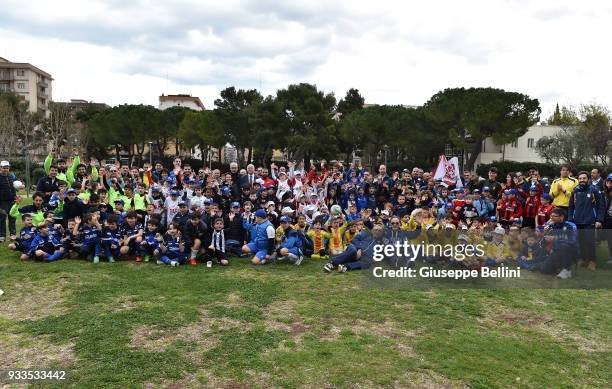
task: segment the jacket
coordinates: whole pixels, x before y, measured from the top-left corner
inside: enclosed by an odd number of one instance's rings
[[[597,187],[588,184],[583,186],[579,185],[575,187],[569,198],[568,221],[582,225],[590,225],[596,222],[603,222],[605,214],[605,201],[601,193]]]

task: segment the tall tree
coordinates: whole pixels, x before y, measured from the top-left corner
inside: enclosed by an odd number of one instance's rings
[[[218,149],[218,162],[221,162],[221,151],[227,140],[222,126],[215,112],[216,111],[190,111],[185,113],[184,118],[180,124],[179,129],[179,136],[187,147],[198,147],[203,151],[210,147],[214,147]]]
[[[343,123],[347,117],[349,117],[351,113],[359,111],[363,109],[365,101],[364,97],[359,92],[356,88],[350,88],[347,92],[345,97],[339,101],[336,109],[337,115],[336,117],[337,121],[335,128],[335,135],[337,139],[337,147],[339,152],[345,154],[345,162],[348,162],[356,148],[354,139],[351,138],[350,132],[343,131]]]
[[[68,105],[64,103],[51,102],[49,105],[50,116],[44,121],[44,129],[47,137],[51,142],[53,147],[57,150],[66,142],[69,133],[73,132],[74,119]]]
[[[517,92],[508,92],[500,89],[490,88],[452,88],[436,93],[425,105],[425,111],[429,119],[439,127],[448,131],[451,142],[457,147],[468,151],[469,158],[466,163],[467,169],[473,169],[476,160],[482,149],[482,143],[487,137],[491,137],[496,144],[504,144],[512,142],[525,133],[529,127],[538,122],[541,109],[538,100]]]
[[[344,98],[339,100],[337,108],[337,112],[342,114],[344,116],[348,115],[353,112],[360,110],[364,108],[365,101],[364,97],[360,94],[359,90],[354,88],[350,88],[347,92]]]

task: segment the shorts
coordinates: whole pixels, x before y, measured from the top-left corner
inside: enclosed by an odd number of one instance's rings
[[[255,243],[251,242],[246,245],[252,253],[255,253],[255,256],[261,260],[265,259],[265,258],[268,254],[267,250],[266,249],[262,250],[258,250],[258,249]]]

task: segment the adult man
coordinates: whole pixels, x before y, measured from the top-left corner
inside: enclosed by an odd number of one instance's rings
[[[250,224],[245,221],[245,229],[250,232],[251,242],[243,246],[243,252],[249,254],[255,254],[251,261],[253,265],[264,265],[268,260],[272,259],[275,247],[275,229],[267,217],[266,211],[259,209],[255,212],[255,224]]]
[[[571,268],[577,257],[578,253],[577,230],[574,224],[565,220],[565,210],[558,207],[551,211],[551,219],[544,228],[544,238],[546,242],[552,244],[552,249],[551,253],[543,258],[542,262],[537,264],[536,269],[546,274],[557,274],[557,277],[564,279],[572,277]]]
[[[570,196],[573,190],[578,184],[578,180],[570,176],[570,168],[567,164],[562,164],[560,170],[560,178],[555,179],[552,183],[550,190],[550,194],[553,198],[552,204],[557,207],[560,207],[566,210],[568,209]]]
[[[10,170],[10,163],[5,160],[0,162],[0,242],[4,242],[6,237],[6,219],[8,218],[9,231],[11,240],[16,239],[16,219],[9,215],[10,209],[12,206],[16,196],[16,191],[13,184],[16,179],[15,175]]]
[[[579,184],[574,188],[569,200],[568,221],[574,223],[578,230],[578,237],[580,249],[580,265],[584,265],[588,264],[588,269],[595,270],[596,265],[595,260],[595,237],[594,228],[602,228],[605,212],[605,201],[600,190],[595,186],[589,184],[589,174],[585,171],[578,173],[578,180]]]
[[[488,187],[490,191],[492,198],[498,199],[501,188],[501,184],[497,181],[498,171],[497,167],[490,167],[488,174],[488,179],[482,183],[482,187]]]
[[[53,193],[59,190],[58,179],[57,180],[58,170],[58,166],[52,165],[49,169],[48,175],[40,178],[37,184],[36,191],[44,194],[44,202],[48,203],[50,198]]]
[[[384,228],[382,224],[375,224],[372,228],[371,232],[367,230],[362,231],[355,236],[344,252],[336,256],[329,262],[323,268],[325,272],[331,272],[335,267],[340,272],[345,272],[351,270],[357,270],[369,268],[373,262],[374,246],[380,244],[385,245],[390,243],[389,239],[385,237]]]
[[[249,164],[248,166],[247,164],[247,173],[244,175],[240,177],[240,186],[242,187],[247,186],[252,187],[255,182],[260,178],[255,172],[255,167],[253,164]]]
[[[604,181],[601,176],[601,170],[598,168],[593,168],[590,173],[591,178],[590,183],[592,185],[596,187],[597,187],[600,192],[605,192],[606,188],[605,187]]]

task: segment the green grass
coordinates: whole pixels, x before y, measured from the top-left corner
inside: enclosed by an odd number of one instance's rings
[[[0,362],[3,367],[67,368],[71,387],[158,387],[177,382],[178,387],[316,387],[333,386],[348,387],[465,386],[482,388],[499,387],[610,387],[611,375],[612,292],[608,289],[407,289],[371,287],[359,273],[325,275],[321,271],[322,262],[307,261],[299,268],[285,263],[257,268],[238,258],[228,268],[198,266],[173,268],[129,262],[91,264],[80,260],[64,260],[52,263],[19,262],[3,245],[0,249],[0,287],[6,292],[0,299]]]

